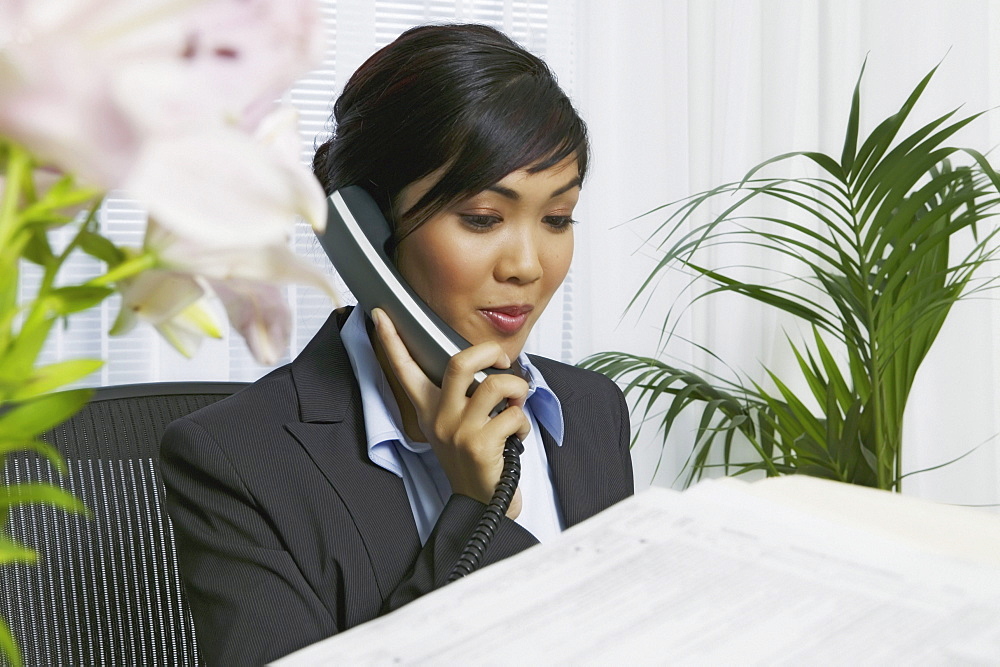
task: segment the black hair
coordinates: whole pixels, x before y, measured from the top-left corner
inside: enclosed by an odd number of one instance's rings
[[[333,108],[334,135],[317,149],[312,168],[328,194],[346,185],[359,185],[368,190],[397,231],[395,242],[444,208],[486,189],[513,171],[528,169],[532,174],[549,168],[574,155],[582,182],[586,172],[590,148],[585,125],[546,64],[500,32],[484,25],[428,25],[412,28],[369,58],[351,77]],[[440,169],[443,175],[437,183],[402,216],[393,207],[402,188]]]

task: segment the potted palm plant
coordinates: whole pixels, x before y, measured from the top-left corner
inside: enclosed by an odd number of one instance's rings
[[[727,183],[657,210],[669,213],[653,237],[663,255],[629,306],[648,293],[665,272],[679,268],[710,284],[695,300],[728,293],[752,299],[806,324],[803,340],[786,339],[808,392],[793,393],[788,382],[766,368],[763,377],[728,380],[705,372],[680,368],[653,357],[609,351],[591,356],[581,363],[622,383],[646,426],[656,424],[665,441],[680,412],[695,403],[702,411],[685,469],[685,485],[701,477],[709,466],[721,465],[729,475],[761,470],[768,475],[801,473],[885,489],[900,490],[903,414],[916,373],[956,301],[991,286],[979,271],[995,257],[997,228],[984,226],[1000,203],[1000,178],[981,152],[947,145],[950,138],[980,115],[956,118],[954,110],[901,137],[901,129],[934,73],[934,69],[923,78],[896,113],[879,123],[867,137],[858,137],[862,76],[855,87],[841,158],[810,151],[783,154],[758,164],[739,182]],[[709,249],[733,243],[757,247],[765,260],[754,270],[765,279],[747,279],[740,267],[709,267],[704,258]],[[775,168],[805,163],[809,176],[768,176]],[[751,454],[736,454],[735,441],[748,441]],[[668,336],[675,320],[668,315],[663,330]],[[777,270],[792,263],[796,270]]]

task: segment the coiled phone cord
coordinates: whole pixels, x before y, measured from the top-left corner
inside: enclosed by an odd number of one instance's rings
[[[482,559],[513,499],[521,474],[519,455],[523,452],[523,445],[516,435],[511,435],[506,438],[503,454],[503,468],[494,494],[448,578],[449,583],[469,574],[479,568]]]

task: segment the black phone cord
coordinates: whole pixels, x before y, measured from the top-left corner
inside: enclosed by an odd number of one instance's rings
[[[503,468],[494,494],[448,578],[449,583],[469,574],[477,569],[503,518],[510,506],[520,478],[521,470],[519,458],[524,446],[516,435],[511,435],[506,438],[503,454]]]

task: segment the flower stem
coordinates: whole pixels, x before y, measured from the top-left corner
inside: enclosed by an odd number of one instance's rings
[[[150,253],[145,253],[126,260],[119,264],[103,275],[90,280],[86,285],[93,286],[107,286],[134,276],[146,270],[156,268],[158,261],[157,255]]]
[[[5,150],[7,158],[6,172],[3,195],[0,201],[0,248],[7,247],[11,239],[18,230],[20,218],[18,208],[23,182],[30,169],[31,158],[25,151],[15,144],[6,142],[0,148]]]
[[[0,154],[5,158],[2,200],[0,198],[0,322],[2,326],[0,333],[0,352],[6,349],[13,335],[12,328],[18,307],[19,265],[22,245],[15,246],[13,241],[20,227],[20,217],[18,207],[24,180],[29,173],[31,161],[30,156],[21,148],[9,142],[4,142],[0,147]]]
[[[95,226],[97,213],[104,199],[97,199],[89,211],[86,219],[72,239],[65,248],[46,268],[39,292],[39,297],[50,290],[57,275],[71,254],[79,247],[83,234],[91,228]]]

